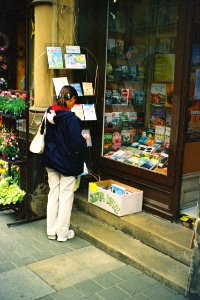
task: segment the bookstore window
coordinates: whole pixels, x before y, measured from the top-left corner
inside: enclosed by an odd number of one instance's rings
[[[170,146],[171,119],[173,107],[174,73],[176,38],[178,7],[179,1],[165,0],[164,1],[152,0],[133,1],[129,0],[125,1],[120,0],[114,1],[109,0],[107,49],[106,78],[104,121],[102,156],[106,158],[151,171],[167,175],[167,168]]]

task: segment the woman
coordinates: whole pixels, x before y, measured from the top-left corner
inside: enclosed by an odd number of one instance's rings
[[[82,173],[83,169],[87,144],[81,133],[82,129],[82,125],[81,121],[71,110],[75,103],[78,97],[76,90],[70,86],[64,86],[60,92],[60,97],[58,101],[48,108],[47,113],[46,131],[45,140],[45,150],[42,156],[42,163],[47,169],[49,186],[50,190],[48,195],[47,212],[47,234],[49,239],[63,242],[74,237],[74,231],[69,229],[71,213],[74,197],[74,186],[76,181],[76,177]]]

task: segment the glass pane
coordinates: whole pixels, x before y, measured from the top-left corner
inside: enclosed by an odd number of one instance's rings
[[[173,106],[174,74],[177,19],[177,13],[178,1],[166,0],[167,1],[149,0],[135,1],[109,0],[108,26],[107,49],[106,82],[104,122],[103,144],[102,155],[106,158],[115,160],[120,162],[126,164],[167,175],[167,167],[170,143],[171,118]]]
[[[186,141],[187,143],[194,142],[199,142],[200,140],[200,12],[199,14],[200,8],[200,4],[198,1],[196,4],[196,9],[195,22],[193,32],[193,38],[192,49],[191,62],[190,79],[189,88],[188,115],[188,125],[187,130]],[[194,158],[198,160],[200,158]]]

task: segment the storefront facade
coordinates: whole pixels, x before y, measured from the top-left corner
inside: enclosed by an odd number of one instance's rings
[[[175,220],[181,208],[196,203],[198,195],[198,185],[200,166],[199,161],[199,122],[198,118],[199,106],[198,60],[199,52],[199,1],[115,1],[104,1],[79,1],[79,43],[95,53],[98,63],[99,73],[96,106],[98,117],[97,124],[91,126],[91,131],[95,141],[92,151],[96,169],[103,179],[111,178],[135,187],[144,191],[144,198],[143,209],[154,214],[170,220]]]

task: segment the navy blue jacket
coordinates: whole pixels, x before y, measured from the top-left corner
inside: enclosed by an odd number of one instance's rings
[[[81,133],[82,129],[82,124],[80,119],[76,116],[74,112],[69,111],[65,110],[56,111],[56,116],[54,116],[54,123],[56,124],[51,124],[47,119],[46,123],[45,150],[42,156],[42,164],[46,167],[51,168],[65,176],[77,176],[83,173],[83,168],[85,159],[85,155],[87,147],[86,140],[82,137]],[[50,112],[51,107],[49,107],[47,112]]]

